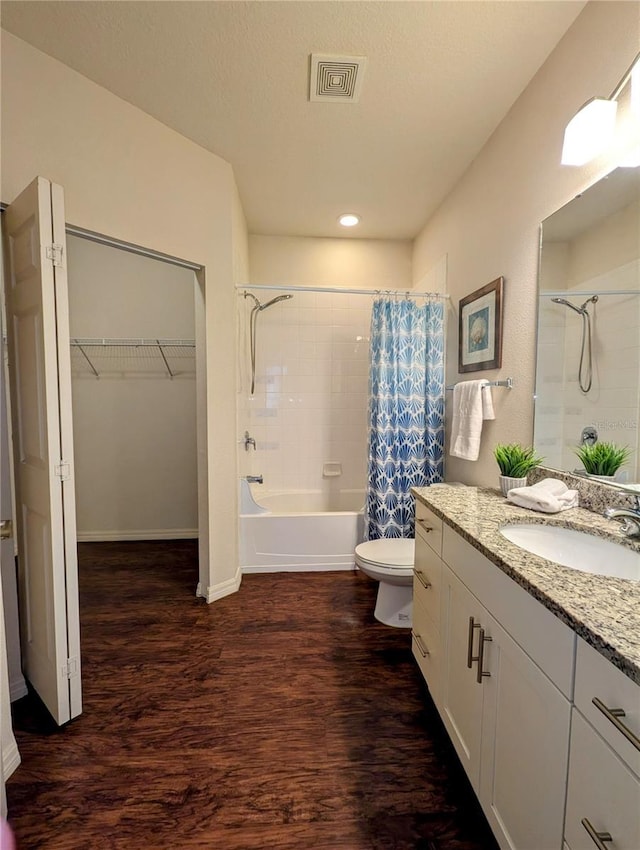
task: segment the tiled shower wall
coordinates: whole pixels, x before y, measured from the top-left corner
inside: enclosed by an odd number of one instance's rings
[[[238,295],[239,357],[238,427],[240,436],[247,430],[256,441],[256,451],[247,451],[239,444],[239,474],[263,474],[265,487],[268,491],[319,490],[330,494],[364,489],[366,484],[369,335],[372,297],[367,295],[294,291],[292,299],[275,304],[258,314],[257,331],[255,393],[250,395],[249,316],[254,301]],[[287,290],[254,290],[256,297],[264,304]]]

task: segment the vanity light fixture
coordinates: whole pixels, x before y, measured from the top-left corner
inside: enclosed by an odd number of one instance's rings
[[[615,129],[618,101],[618,97],[631,78],[632,88],[636,87],[636,92],[632,92],[632,106],[638,96],[637,89],[640,84],[639,72],[640,64],[640,55],[639,53],[612,93],[609,98],[595,97],[586,102],[566,127],[561,161],[563,165],[584,165],[604,151],[613,139]]]
[[[358,215],[352,213],[348,213],[340,216],[338,219],[339,224],[345,227],[352,227],[357,225],[361,221]]]

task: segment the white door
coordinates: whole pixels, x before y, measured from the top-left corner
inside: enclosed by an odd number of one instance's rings
[[[5,210],[3,232],[6,269],[5,288],[15,485],[21,636],[24,672],[59,726],[81,713],[79,617],[71,407],[71,394],[64,207],[62,188],[39,177]]]
[[[445,564],[443,565],[442,582],[442,661],[441,690],[439,710],[456,751],[475,790],[479,788],[483,689],[477,682],[477,669],[479,649],[479,632],[488,618],[487,611]]]
[[[500,846],[521,850],[560,849],[562,845],[565,792],[568,762],[571,705],[567,699],[493,618],[487,616],[485,627],[492,640],[485,649],[483,688],[484,692],[480,788],[479,799]]]

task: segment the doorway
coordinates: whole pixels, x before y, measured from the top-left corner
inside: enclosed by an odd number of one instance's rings
[[[67,236],[70,336],[77,523],[78,541],[186,539],[198,537],[196,420],[195,293],[197,282],[191,270],[77,236]]]

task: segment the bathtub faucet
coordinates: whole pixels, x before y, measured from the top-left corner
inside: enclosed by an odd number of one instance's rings
[[[245,431],[244,436],[244,445],[245,451],[249,451],[249,447],[252,446],[255,452],[256,448],[256,443],[255,438],[251,437],[248,431]]]
[[[253,483],[263,484],[263,476],[264,475],[261,474],[257,475],[248,475],[246,476],[246,480],[249,484]]]

